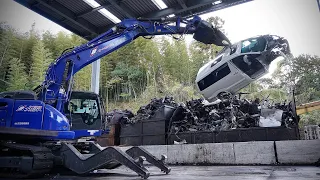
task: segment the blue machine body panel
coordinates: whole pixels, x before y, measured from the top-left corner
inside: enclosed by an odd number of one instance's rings
[[[60,112],[51,106],[46,104],[39,100],[18,100],[6,98],[0,98],[0,127],[24,128],[25,129],[34,129],[54,131],[58,132],[58,136],[48,137],[42,137],[45,139],[57,140],[58,139],[74,139],[76,133],[70,130],[70,125],[67,118]]]
[[[45,107],[44,119],[43,126],[42,128],[46,130],[65,131],[70,130],[70,126],[69,121],[63,114],[50,105],[46,104]]]
[[[45,105],[42,101],[36,100],[15,100],[14,104],[13,113],[13,118],[11,122],[11,127],[22,128],[42,129],[42,124],[43,120],[44,110],[43,110]]]
[[[12,116],[13,114],[14,100],[10,99],[1,99],[0,97],[0,127],[11,127]]]
[[[102,132],[102,130],[74,130],[75,134],[75,139],[77,139],[83,137],[87,137],[94,136],[96,137],[101,136]]]

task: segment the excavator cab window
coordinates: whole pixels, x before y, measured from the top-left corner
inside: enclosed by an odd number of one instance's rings
[[[102,121],[102,117],[103,113],[100,112],[102,111],[99,96],[93,93],[87,92],[72,92],[72,94],[69,102],[65,106],[64,112],[67,117],[70,121],[72,125],[71,129],[75,130],[76,129],[91,129],[95,128],[100,129],[101,127]]]

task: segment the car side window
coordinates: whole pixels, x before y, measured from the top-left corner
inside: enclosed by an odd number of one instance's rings
[[[230,74],[231,71],[227,63],[224,64],[215,70],[213,71],[208,75],[204,78],[198,82],[198,86],[200,90],[201,91],[207,88],[220,80],[229,74]]]
[[[240,70],[246,74],[251,78],[255,79],[257,76],[263,72],[265,72],[265,69],[263,65],[257,60],[257,57],[261,55],[243,55],[237,57],[232,60],[232,63],[236,65]]]

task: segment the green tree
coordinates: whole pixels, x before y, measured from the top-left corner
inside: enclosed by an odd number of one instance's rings
[[[320,58],[317,56],[305,55],[301,55],[294,58],[286,58],[281,61],[279,61],[278,66],[276,70],[273,74],[273,78],[281,87],[285,87],[288,89],[295,88],[295,92],[297,96],[303,97],[304,101],[300,101],[300,103],[306,103],[310,101],[315,100],[320,91]],[[311,95],[310,92],[314,92]]]
[[[35,44],[40,40],[40,38],[38,32],[37,32],[35,27],[35,23],[33,23],[29,32],[24,34],[23,36],[25,37],[21,38],[20,38],[19,42],[18,42],[21,47],[18,52],[19,52],[19,57],[16,57],[22,60],[20,61],[23,62],[25,64],[26,70],[28,70],[30,69],[32,64],[31,53]]]
[[[30,75],[29,79],[30,83],[30,88],[32,89],[39,85],[44,79],[46,71],[53,60],[52,58],[52,54],[50,53],[48,49],[46,49],[42,41],[40,40],[38,40],[34,46],[32,50],[32,54],[31,56],[32,60],[32,64],[30,70]]]
[[[180,45],[179,43],[175,41],[171,43],[170,41],[164,38],[162,40],[162,52],[164,63],[164,70],[167,75],[169,75],[169,78],[172,78],[177,81],[180,82],[182,81],[181,76],[182,69],[181,65],[182,62],[180,62],[181,60],[179,56],[179,52],[178,49]]]
[[[8,84],[9,84],[6,90],[9,91],[18,90],[22,90],[26,89],[27,77],[25,70],[25,67],[21,60],[17,58],[12,58],[9,64]]]
[[[257,82],[259,84],[265,89],[272,88],[280,88],[280,86],[278,86],[274,80],[270,78],[260,78],[262,79],[258,79]]]
[[[88,65],[76,73],[74,77],[74,84],[73,88],[74,90],[85,91],[90,91],[91,83],[91,76],[92,66],[90,65]]]
[[[0,64],[0,91],[4,91],[7,87],[8,83],[7,84],[8,78],[9,65],[12,58],[17,58],[21,59],[25,41],[26,41],[26,36],[22,35],[19,34],[16,30],[9,26],[5,24],[1,24],[2,33],[0,35]]]
[[[55,40],[56,42],[56,38],[55,35],[50,32],[51,31],[47,31],[42,34],[42,41],[46,49],[47,49],[52,53],[52,57],[55,59],[60,55],[58,54],[62,52],[57,52],[56,45]]]
[[[66,49],[78,46],[83,44],[87,42],[86,40],[74,34],[67,34],[64,32],[59,32],[57,35],[55,43],[56,43],[57,55],[58,58],[62,52]],[[73,89],[75,90],[86,91],[90,91],[91,83],[91,77],[92,65],[88,65],[82,69],[74,75],[74,84]]]
[[[315,90],[320,90],[320,77],[319,79],[320,71],[320,59],[318,56],[304,55],[299,55],[298,57],[292,58],[285,58],[282,60],[278,62],[278,65],[276,70],[273,75],[273,78],[279,81],[281,85],[288,85],[288,82],[292,81],[296,86],[297,90],[297,94],[299,91],[304,92],[304,88],[309,88],[309,87],[317,89]]]
[[[12,56],[12,41],[14,37],[14,30],[9,27],[5,24],[1,24],[0,45],[0,87],[0,91],[4,91],[5,90],[7,85],[6,81],[7,79],[6,78],[7,70],[8,72],[9,61]]]

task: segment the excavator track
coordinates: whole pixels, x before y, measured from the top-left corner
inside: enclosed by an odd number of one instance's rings
[[[0,161],[1,161],[0,166],[0,178],[12,179],[29,178],[41,177],[50,172],[53,167],[53,163],[54,157],[49,148],[31,145],[11,143],[0,143],[1,150]]]

